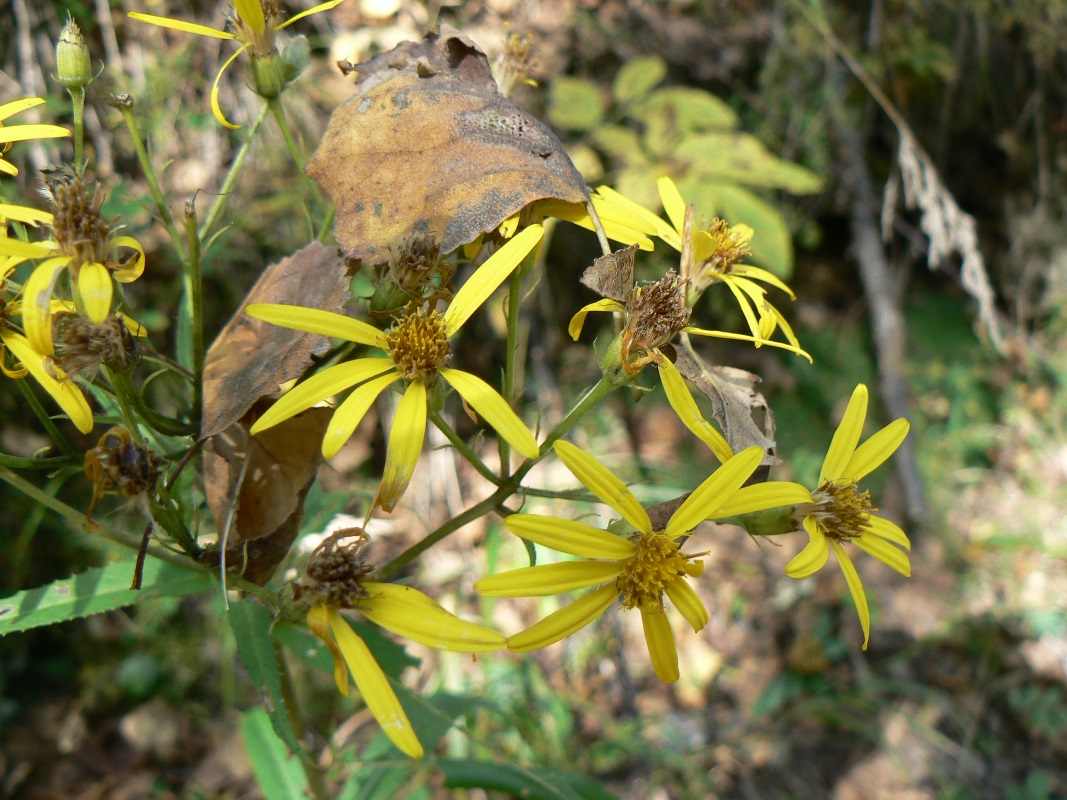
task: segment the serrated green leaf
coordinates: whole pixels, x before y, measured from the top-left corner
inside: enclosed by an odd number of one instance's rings
[[[667,67],[664,61],[657,56],[649,55],[632,59],[622,66],[616,76],[613,86],[613,93],[617,102],[626,103],[646,95],[661,82],[667,72]]]
[[[564,76],[557,79],[550,88],[549,97],[548,117],[550,122],[557,127],[575,130],[589,130],[596,127],[602,120],[606,105],[602,92],[597,84],[582,79]]]
[[[676,147],[675,156],[689,163],[694,171],[702,176],[731,181],[746,185],[771,188],[780,188],[795,194],[809,194],[821,189],[821,180],[814,173],[798,165],[780,159],[768,151],[760,141],[751,135],[742,133],[710,133],[687,138]]]
[[[733,185],[717,185],[715,191],[722,208],[722,216],[731,224],[743,223],[753,228],[754,233],[751,245],[751,256],[746,260],[765,268],[784,280],[788,280],[793,275],[794,255],[791,235],[784,219],[776,208],[744,188]]]
[[[729,131],[737,127],[738,121],[737,115],[730,106],[716,96],[702,90],[686,87],[667,87],[655,91],[647,97],[635,103],[632,112],[633,116],[645,121],[656,115],[666,115],[673,119],[679,133],[685,135],[710,131]]]
[[[156,559],[149,559],[145,564],[141,591],[129,589],[134,573],[134,560],[123,561],[87,570],[77,575],[0,599],[0,636],[41,626],[54,624],[112,610],[150,599],[165,597],[181,597],[207,590],[214,585],[212,577],[204,571],[183,567]]]
[[[628,166],[640,166],[647,165],[648,160],[643,151],[640,138],[634,130],[621,126],[611,125],[599,126],[589,133],[589,139],[599,149]]]
[[[436,763],[445,776],[445,786],[449,788],[479,788],[500,791],[531,800],[616,800],[614,796],[596,781],[581,774],[508,764],[462,759],[440,759]]]
[[[252,767],[266,800],[306,800],[306,776],[297,758],[288,753],[284,745],[275,733],[267,713],[260,707],[241,715],[241,731]]]
[[[249,599],[231,604],[227,615],[236,640],[238,652],[251,681],[261,695],[266,705],[271,723],[275,732],[291,751],[304,757],[305,753],[292,728],[282,689],[282,678],[271,634],[272,617],[266,608]]]

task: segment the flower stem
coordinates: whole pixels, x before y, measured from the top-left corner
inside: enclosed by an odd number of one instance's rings
[[[317,185],[304,172],[305,160],[296,141],[283,109],[279,97],[268,100],[268,105],[279,127],[284,139],[289,153],[304,180],[313,190],[316,197],[323,203],[324,207],[329,207],[330,203],[326,199]]]
[[[16,380],[15,382],[26,401],[47,431],[56,446],[68,457],[73,457],[76,451],[52,419],[34,393],[31,387],[26,384],[25,380]]]
[[[189,248],[183,276],[184,290],[188,299],[189,322],[191,337],[193,384],[193,398],[192,411],[193,419],[198,421],[201,417],[203,371],[204,367],[204,348],[202,286],[200,256],[200,243],[198,235],[198,223],[194,200],[187,200],[185,207],[185,218],[184,225]]]
[[[73,116],[74,164],[76,172],[79,178],[84,177],[86,165],[84,155],[84,120],[85,90],[83,86],[75,89],[67,89],[72,100]]]
[[[161,219],[180,257],[184,261],[186,257],[184,243],[167,205],[156,174],[142,139],[136,119],[132,113],[133,101],[128,95],[122,95],[113,99],[111,104],[119,109],[130,134],[136,153]]]
[[[253,140],[269,112],[269,105],[265,105],[259,115],[249,128],[248,134],[241,146],[219,191],[207,215],[200,226],[200,239],[202,243],[223,209],[233,188],[237,178],[250,151]]]
[[[482,476],[495,485],[499,485],[501,480],[461,438],[437,410],[431,410],[428,417],[448,439],[464,459],[470,463]]]
[[[509,407],[514,408],[516,399],[516,372],[518,361],[518,342],[519,308],[521,301],[522,268],[514,270],[509,278],[509,288],[506,311],[507,340],[506,345],[506,361],[503,379],[502,395]],[[510,474],[510,444],[501,436],[499,442],[499,452],[501,475]]]

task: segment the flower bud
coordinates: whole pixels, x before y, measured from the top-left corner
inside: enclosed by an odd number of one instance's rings
[[[69,90],[83,89],[93,81],[94,77],[90,53],[79,28],[72,18],[68,17],[68,21],[61,31],[56,48],[56,59],[57,69],[56,80]]]

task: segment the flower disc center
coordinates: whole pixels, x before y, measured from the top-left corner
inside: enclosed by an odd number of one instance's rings
[[[646,611],[661,611],[663,607],[662,596],[671,583],[688,574],[686,567],[688,558],[680,552],[676,541],[661,532],[641,533],[635,541],[639,551],[628,559],[623,572],[615,581],[623,600],[624,609],[637,608]]]
[[[432,379],[441,367],[446,365],[451,355],[451,348],[446,332],[444,317],[435,310],[427,313],[420,309],[396,322],[386,335],[390,355],[398,370],[405,379],[412,380],[418,377]]]
[[[861,537],[870,527],[870,515],[878,509],[872,506],[869,491],[860,492],[855,481],[844,482],[831,480],[825,483],[812,493],[815,508],[814,515],[816,522],[826,535],[838,541],[848,541]]]

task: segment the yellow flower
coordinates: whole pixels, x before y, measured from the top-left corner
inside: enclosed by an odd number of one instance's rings
[[[0,105],[0,172],[13,176],[18,174],[18,169],[12,164],[3,158],[13,142],[49,138],[57,138],[69,136],[70,132],[63,127],[47,124],[28,124],[13,126],[4,126],[4,120],[16,114],[44,103],[45,99],[33,97],[13,101]]]
[[[381,392],[400,378],[408,382],[394,417],[378,503],[390,512],[406,490],[422,448],[428,414],[429,395],[438,389],[438,377],[444,380],[519,453],[532,459],[540,453],[535,438],[507,403],[489,384],[469,373],[446,366],[451,352],[450,340],[477,309],[542,239],[542,226],[530,226],[514,237],[477,269],[452,300],[445,312],[417,310],[397,320],[389,331],[382,331],[362,321],[341,314],[292,306],[254,303],[245,310],[250,316],[282,326],[343,339],[385,350],[388,356],[361,358],[328,368],[291,389],[255,423],[250,432],[256,434],[354,385],[356,389],[339,405],[327,429],[322,446],[323,456],[332,457],[352,434]]]
[[[112,280],[127,284],[140,277],[144,270],[145,258],[142,246],[132,236],[115,236],[118,226],[104,221],[100,213],[102,198],[94,187],[77,177],[57,181],[50,187],[56,206],[55,214],[17,206],[0,206],[0,221],[11,219],[34,225],[44,221],[53,227],[53,239],[37,242],[25,242],[6,236],[0,238],[0,257],[41,260],[24,285],[22,315],[26,337],[41,356],[51,356],[54,352],[52,337],[52,316],[56,308],[53,298],[57,283],[64,270],[68,270],[77,289],[81,309],[97,325],[110,315],[114,289]]]
[[[233,0],[236,17],[233,21],[234,32],[209,27],[204,25],[137,12],[128,12],[133,19],[166,28],[219,39],[234,40],[241,43],[239,49],[225,61],[215,78],[211,92],[211,107],[216,120],[222,125],[232,130],[241,126],[228,122],[221,109],[218,98],[220,81],[225,71],[242,52],[249,49],[253,62],[253,72],[259,90],[260,77],[256,70],[257,63],[266,62],[277,57],[276,32],[307,16],[334,8],[345,0],[329,0],[304,11],[279,24],[277,3],[272,0]],[[273,88],[280,90],[280,85]]]
[[[738,262],[748,253],[753,230],[745,225],[730,226],[716,218],[706,230],[697,230],[690,220],[688,227],[685,220],[692,214],[691,207],[686,205],[673,181],[667,176],[658,180],[660,196],[665,211],[673,226],[668,232],[658,234],[666,243],[680,251],[682,260],[681,276],[687,283],[692,302],[710,285],[717,282],[725,284],[735,297],[748,325],[751,335],[693,328],[689,333],[754,342],[757,347],[767,345],[785,349],[812,360],[800,345],[791,327],[779,310],[766,300],[766,290],[756,281],[776,287],[795,299],[793,291],[771,272]],[[779,327],[787,342],[774,342],[771,337]],[[687,241],[683,241],[687,227],[693,229]]]
[[[636,532],[630,539],[573,520],[529,514],[517,514],[506,517],[504,527],[524,539],[584,559],[518,569],[483,578],[474,587],[488,596],[541,596],[596,586],[600,587],[508,639],[508,648],[522,653],[558,642],[593,621],[621,596],[624,609],[637,608],[641,614],[646,642],[655,673],[665,683],[679,679],[677,650],[664,607],[664,594],[696,632],[708,624],[709,614],[687,579],[701,575],[704,563],[680,551],[678,541],[723,506],[755,470],[764,455],[759,447],[750,448],[729,459],[697,488],[672,515],[663,530],[654,530],[648,514],[624,483],[591,456],[568,442],[557,442],[554,449],[561,460],[592,494],[616,511]],[[773,496],[766,504],[758,507],[765,508],[778,504]]]
[[[463,620],[447,611],[426,595],[411,587],[364,580],[374,570],[364,562],[363,553],[368,538],[361,529],[347,529],[330,536],[314,552],[307,566],[307,582],[294,582],[294,597],[298,599],[310,595],[312,600],[307,619],[309,627],[329,648],[334,658],[334,679],[340,693],[347,697],[350,673],[370,710],[392,742],[411,758],[422,758],[423,748],[387,677],[364,642],[340,613],[340,609],[357,609],[371,622],[394,633],[436,649],[463,652],[491,652],[505,647],[505,637],[491,629]]]
[[[900,527],[888,520],[874,515],[868,491],[861,491],[858,482],[890,457],[906,438],[910,425],[904,418],[893,421],[859,445],[868,405],[868,390],[861,383],[855,389],[842,420],[833,437],[821,469],[818,488],[813,491],[811,505],[797,507],[797,514],[804,514],[803,525],[810,538],[809,544],[786,566],[786,573],[793,578],[805,578],[825,566],[831,548],[841,567],[859,615],[864,635],[863,649],[867,648],[870,630],[870,615],[864,590],[858,574],[842,544],[850,542],[906,577],[911,575],[910,559],[905,551],[910,549],[910,541]]]

